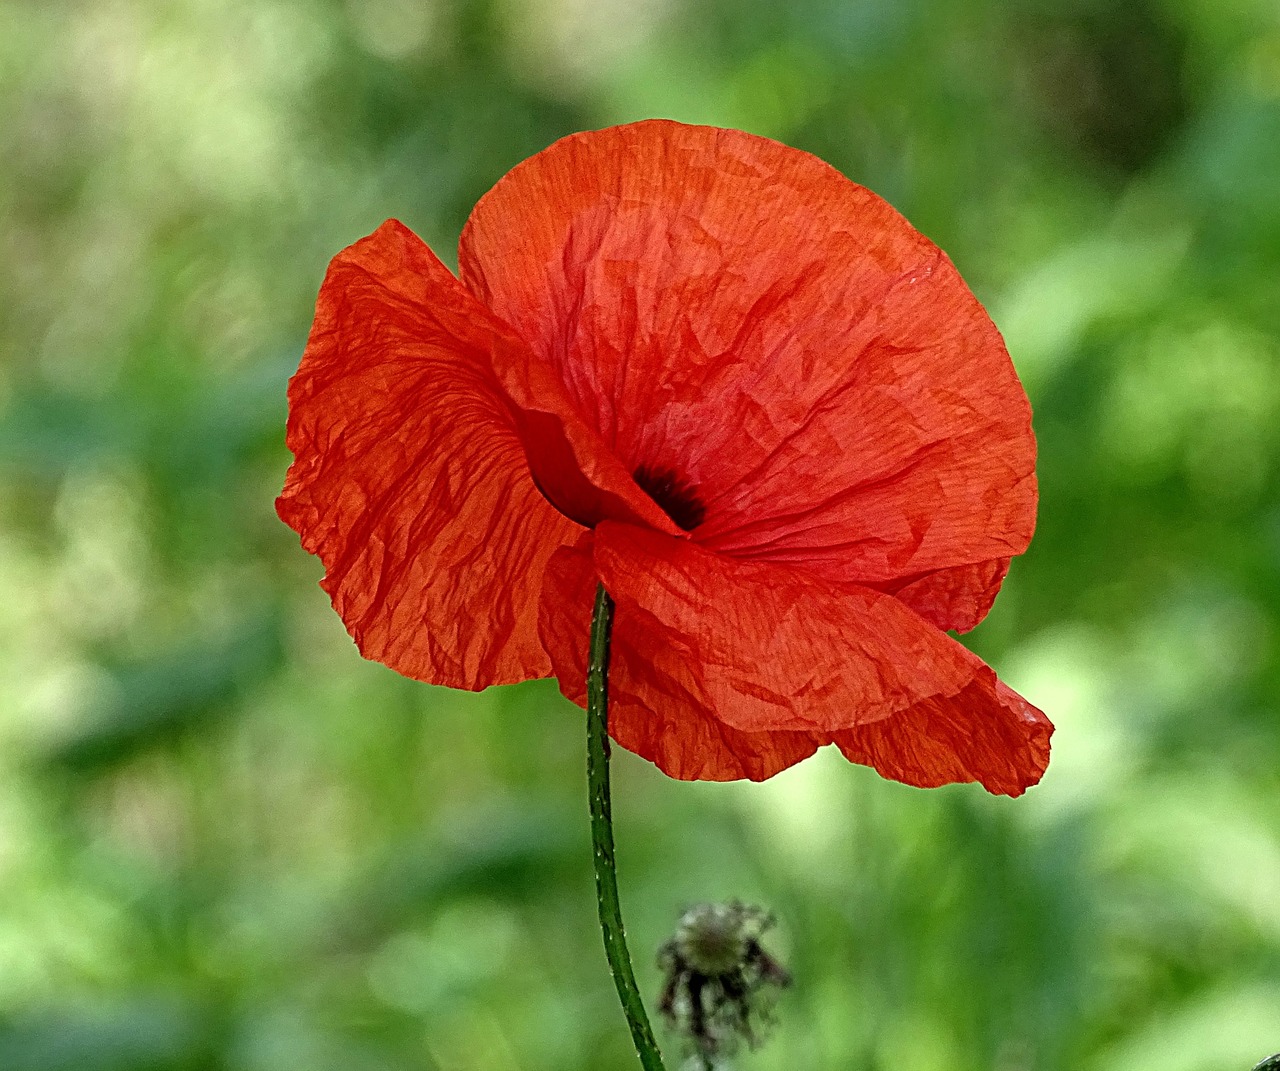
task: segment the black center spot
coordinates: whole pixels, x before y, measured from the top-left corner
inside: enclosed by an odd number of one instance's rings
[[[654,468],[642,465],[633,474],[634,480],[660,507],[675,524],[685,531],[691,531],[699,526],[705,518],[705,508],[698,498],[695,489],[671,470]]]

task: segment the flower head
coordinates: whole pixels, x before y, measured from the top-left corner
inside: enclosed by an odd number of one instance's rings
[[[595,587],[602,582],[615,601],[609,720],[613,739],[683,779],[765,779],[828,744],[890,778],[921,786],[973,780],[1014,796],[1039,779],[1048,761],[1049,721],[943,630],[973,628],[989,610],[1012,558],[1029,544],[1037,499],[1029,406],[998,332],[945,255],[880,199],[811,155],[738,131],[651,121],[569,136],[516,167],[478,202],[461,236],[457,278],[405,226],[391,220],[332,260],[301,366],[290,384],[288,443],[295,456],[277,511],[327,567],[323,585],[364,655],[417,679],[470,689],[554,674],[568,698],[585,704],[587,633]]]
[[[774,917],[759,908],[735,902],[699,904],[682,913],[675,936],[660,948],[657,963],[665,978],[659,1008],[671,1029],[682,1036],[703,1067],[712,1067],[721,1057],[733,1054],[742,1039],[754,1048],[761,1043],[765,1031],[772,1025],[773,1006],[780,990],[790,984],[790,975],[761,945],[761,936],[774,925]]]

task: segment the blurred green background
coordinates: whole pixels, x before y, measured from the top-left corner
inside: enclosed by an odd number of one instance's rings
[[[0,40],[0,1070],[16,1071],[608,1071],[635,1067],[596,930],[584,803],[582,718],[547,682],[471,695],[417,686],[359,658],[317,584],[321,570],[272,512],[285,469],[284,398],[328,257],[391,215],[406,221],[448,259],[471,204],[509,167],[567,132],[653,115],[742,127],[815,152],[891,201],[951,255],[1002,328],[1036,408],[1042,456],[1041,529],[972,644],[1059,725],[1045,783],[1021,800],[991,799],[975,786],[914,791],[824,753],[763,785],[677,784],[626,752],[614,760],[624,905],[643,987],[657,994],[653,953],[690,902],[739,896],[772,906],[782,920],[772,943],[797,976],[770,1046],[737,1062],[744,1071],[1213,1071],[1248,1067],[1280,1046],[1280,17],[1275,0],[169,0],[1,0]]]

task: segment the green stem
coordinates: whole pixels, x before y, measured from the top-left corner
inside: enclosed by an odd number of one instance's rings
[[[615,849],[612,827],[609,762],[610,750],[607,729],[608,673],[611,629],[614,603],[601,584],[597,590],[591,626],[587,682],[587,764],[590,817],[599,915],[606,954],[643,1071],[666,1071],[663,1064],[634,975],[626,943],[617,884]]]

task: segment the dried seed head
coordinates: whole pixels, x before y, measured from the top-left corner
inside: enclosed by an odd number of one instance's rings
[[[715,977],[727,974],[742,964],[747,952],[747,932],[743,923],[741,905],[701,904],[687,910],[680,919],[675,937],[675,941],[680,955],[691,968],[707,976]]]
[[[733,1053],[742,1039],[755,1048],[772,1022],[772,1012],[779,990],[790,983],[790,975],[761,947],[760,938],[775,920],[763,910],[734,901],[727,904],[700,904],[687,910],[680,918],[675,935],[660,949],[658,963],[667,978],[659,1008],[671,1029],[685,1038],[686,1046],[708,1070],[722,1057]]]

